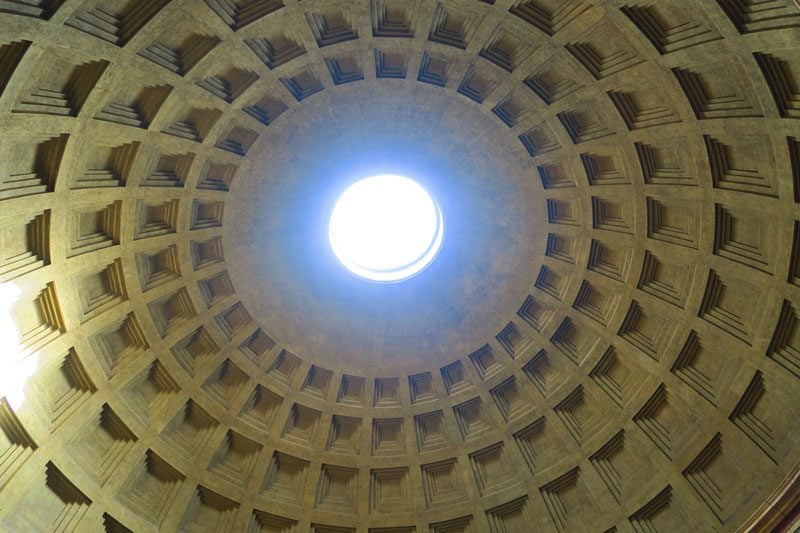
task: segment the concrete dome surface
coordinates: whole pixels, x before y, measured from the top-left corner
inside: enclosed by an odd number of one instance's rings
[[[0,0],[0,531],[231,531],[297,533],[442,533],[791,531],[800,516],[800,6],[787,0]],[[359,178],[386,174],[407,176],[432,194],[446,223],[441,248],[426,269],[398,283],[373,283],[343,269],[329,242],[329,223],[337,198]]]

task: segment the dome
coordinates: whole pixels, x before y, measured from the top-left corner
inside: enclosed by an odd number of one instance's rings
[[[800,9],[790,0],[0,0],[0,529],[11,531],[193,531],[415,533],[790,531],[800,518]],[[430,199],[406,223],[434,231],[410,257],[388,265],[344,253],[331,224],[345,190],[369,176],[401,176]],[[393,213],[391,198],[375,215]],[[402,236],[385,239],[398,252]]]

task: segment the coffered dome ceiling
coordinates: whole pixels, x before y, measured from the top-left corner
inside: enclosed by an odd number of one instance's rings
[[[791,526],[800,495],[800,210],[800,9],[788,0],[0,0],[0,413],[0,529],[15,531],[218,531],[329,532],[730,531]],[[336,198],[352,181],[373,173],[401,173],[416,179],[438,197],[447,225],[442,251],[429,268],[401,284],[374,284],[351,276],[337,263],[327,241],[327,221]]]

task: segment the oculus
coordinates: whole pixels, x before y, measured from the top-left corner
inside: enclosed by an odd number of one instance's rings
[[[328,234],[331,246],[336,257],[350,272],[364,279],[379,282],[396,282],[408,279],[421,271],[433,261],[442,245],[444,233],[444,223],[441,209],[433,197],[418,183],[404,176],[385,174],[361,179],[348,187],[337,200],[331,215]]]

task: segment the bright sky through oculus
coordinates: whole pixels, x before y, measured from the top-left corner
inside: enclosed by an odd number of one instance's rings
[[[413,180],[399,175],[378,175],[361,180],[350,186],[337,201],[330,219],[329,237],[334,253],[343,265],[358,276],[376,281],[398,281],[412,276],[423,269],[432,261],[441,245],[444,231],[441,210],[425,189]]]

